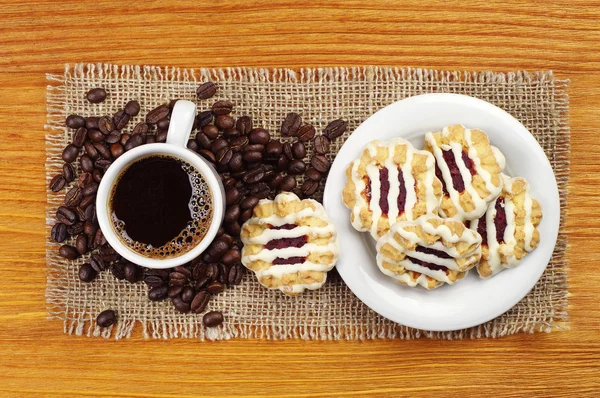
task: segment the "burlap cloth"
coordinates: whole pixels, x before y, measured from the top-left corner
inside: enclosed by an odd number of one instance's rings
[[[334,271],[322,289],[293,298],[262,288],[248,272],[242,284],[215,297],[207,308],[223,310],[226,318],[223,327],[207,330],[201,326],[201,315],[177,313],[170,302],[153,303],[147,299],[147,286],[143,283],[131,284],[116,280],[110,272],[104,272],[92,283],[81,283],[77,275],[78,265],[86,260],[68,261],[57,256],[58,245],[47,239],[47,301],[49,317],[63,320],[65,333],[72,334],[121,338],[130,336],[137,324],[145,337],[165,339],[178,337],[208,339],[250,338],[271,339],[356,339],[429,337],[452,339],[468,337],[499,337],[521,332],[548,331],[567,328],[567,293],[565,251],[567,240],[564,230],[569,162],[569,141],[567,81],[555,79],[551,72],[473,73],[374,67],[302,69],[298,71],[239,68],[198,70],[139,66],[91,65],[67,66],[63,75],[48,75],[47,183],[62,167],[61,152],[72,134],[64,126],[65,117],[70,114],[92,115],[113,114],[130,99],[138,99],[143,107],[140,115],[128,125],[131,129],[148,109],[175,98],[195,100],[195,90],[199,83],[206,81],[218,82],[219,90],[215,98],[198,102],[199,110],[207,109],[215,99],[230,99],[235,105],[234,115],[247,114],[274,133],[278,132],[283,116],[293,110],[321,130],[327,122],[340,117],[348,121],[349,131],[332,146],[336,154],[344,140],[360,123],[382,107],[406,97],[433,92],[459,93],[480,98],[501,107],[522,122],[536,138],[545,151],[555,172],[561,197],[561,230],[552,259],[542,277],[531,292],[513,308],[498,318],[474,328],[444,333],[415,330],[392,322],[378,315],[355,297]],[[94,322],[98,313],[109,308],[118,311],[118,324],[102,331]],[[48,191],[47,220],[48,236],[54,221],[54,213],[64,198],[66,190],[58,195]],[[101,86],[109,92],[108,100],[95,106],[84,99],[88,89]]]

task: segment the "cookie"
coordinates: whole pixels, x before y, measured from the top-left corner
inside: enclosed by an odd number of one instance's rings
[[[442,217],[454,218],[460,221],[471,220],[481,217],[486,211],[489,203],[499,195],[502,189],[502,182],[501,173],[505,166],[505,157],[496,147],[491,146],[488,137],[483,131],[476,129],[468,129],[461,125],[452,125],[444,128],[441,132],[429,133],[425,135],[425,149],[433,154],[436,161],[435,172],[437,177],[442,181],[443,189],[443,195],[440,206],[439,213]]]
[[[385,143],[374,141],[367,145],[359,158],[350,164],[346,170],[347,181],[342,193],[343,202],[351,210],[350,217],[353,227],[359,231],[369,231],[374,239],[377,239],[388,231],[391,225],[398,221],[413,220],[425,214],[437,212],[442,193],[442,184],[435,175],[435,162],[433,156],[428,152],[416,149],[407,141],[401,138],[397,138]]]
[[[525,255],[535,249],[539,245],[540,235],[537,227],[540,223],[542,218],[541,206],[538,201],[532,198],[528,182],[522,177],[512,178],[503,174],[503,190],[497,199],[490,203],[486,212],[481,218],[470,222],[470,228],[482,235],[482,257],[477,268],[479,275],[483,278],[491,277],[504,269],[517,266]]]
[[[242,251],[242,264],[254,272],[259,282],[267,288],[280,290],[289,295],[298,295],[306,289],[312,290],[320,288],[326,281],[327,273],[335,266],[339,253],[339,247],[336,229],[327,216],[322,205],[311,199],[300,200],[294,193],[284,192],[276,196],[274,200],[263,199],[255,206],[252,217],[241,228],[241,239],[244,245]]]
[[[380,238],[377,243],[377,265],[383,273],[396,279],[401,283],[411,286],[420,285],[428,289],[437,287],[444,283],[453,284],[464,277],[470,269],[476,266],[481,257],[481,236],[475,231],[469,229],[461,222],[451,219],[443,219],[438,216],[430,215],[425,215],[414,221],[404,221],[394,224],[387,233]]]

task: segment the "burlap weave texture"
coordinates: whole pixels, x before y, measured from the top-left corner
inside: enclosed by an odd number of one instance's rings
[[[47,239],[47,300],[49,317],[63,320],[65,333],[121,338],[130,336],[137,325],[148,338],[185,338],[214,339],[244,338],[285,339],[289,338],[328,339],[413,338],[423,336],[434,338],[498,337],[521,332],[547,331],[566,328],[567,319],[567,295],[565,251],[567,243],[564,230],[569,163],[569,142],[567,81],[555,79],[551,72],[474,73],[374,67],[303,69],[297,71],[242,68],[197,70],[143,66],[122,66],[99,64],[66,65],[64,75],[48,75],[47,182],[62,168],[61,152],[72,134],[64,126],[65,117],[70,114],[92,115],[113,114],[129,100],[136,99],[142,104],[141,114],[129,123],[128,130],[150,109],[175,98],[194,100],[197,84],[209,80],[218,83],[219,90],[215,98],[197,102],[200,110],[207,109],[216,99],[229,99],[235,104],[234,115],[248,114],[274,134],[278,132],[283,116],[292,111],[300,113],[305,121],[314,124],[318,132],[331,120],[341,117],[348,121],[349,131],[332,146],[332,154],[336,153],[349,133],[374,112],[397,100],[419,94],[435,92],[459,93],[480,98],[501,107],[522,122],[536,138],[548,156],[556,175],[561,197],[561,227],[558,242],[547,270],[531,292],[513,308],[498,318],[477,327],[453,332],[425,332],[396,324],[378,315],[357,299],[334,271],[322,289],[295,297],[284,296],[278,291],[269,291],[260,286],[249,272],[241,285],[227,290],[213,299],[207,308],[223,310],[227,320],[222,327],[207,331],[201,324],[201,315],[177,313],[169,302],[155,303],[147,300],[147,287],[144,283],[132,284],[116,280],[110,272],[105,272],[91,284],[81,283],[77,276],[78,267],[86,258],[68,262],[57,255],[58,244]],[[109,307],[119,313],[119,323],[108,329],[99,329],[95,323],[96,315]],[[54,221],[54,214],[64,198],[66,190],[57,194],[48,191],[47,220],[48,235]],[[93,87],[104,87],[110,94],[103,104],[89,104],[84,94]]]

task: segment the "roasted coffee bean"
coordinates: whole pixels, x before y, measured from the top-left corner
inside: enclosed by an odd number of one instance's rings
[[[156,143],[156,137],[153,135],[147,135],[145,139],[146,139],[146,144]]]
[[[129,123],[131,116],[124,111],[125,110],[120,110],[113,116],[113,120],[115,125],[116,130],[121,130]]]
[[[73,114],[74,115],[69,115],[66,119],[65,123],[67,127],[74,129],[78,129],[84,126],[85,126],[85,120],[86,119],[81,116]]]
[[[76,221],[76,222],[69,226],[67,226],[67,233],[72,236],[75,236],[83,232],[84,224],[84,222],[78,221]]]
[[[315,126],[308,124],[301,126],[300,128],[297,135],[299,140],[304,142],[308,142],[314,138],[316,132],[314,127]]]
[[[204,312],[205,309],[207,305],[210,300],[210,295],[208,292],[204,291],[200,291],[200,292],[196,294],[196,295],[192,301],[191,305],[191,309],[194,313],[198,314]]]
[[[93,181],[94,182],[91,182],[84,187],[82,192],[83,194],[83,196],[88,196],[96,194],[99,185],[97,182]]]
[[[229,101],[223,100],[215,102],[212,106],[211,109],[214,115],[226,115],[230,114],[233,108],[233,104]]]
[[[320,136],[315,137],[313,144],[314,150],[316,154],[324,155],[325,154],[329,153],[330,149],[330,139],[327,137],[323,135],[318,135]]]
[[[341,136],[347,129],[347,122],[341,119],[337,119],[329,123],[324,130],[323,133],[326,136],[331,140],[333,140]]]
[[[236,285],[240,284],[243,277],[244,271],[244,270],[243,266],[239,263],[237,263],[232,266],[229,271],[228,275],[228,279],[227,281],[229,285]]]
[[[72,144],[68,144],[65,148],[62,153],[62,158],[65,162],[70,163],[76,160],[76,159],[79,154],[80,149],[74,145]]]
[[[283,121],[281,127],[281,132],[282,136],[296,136],[300,127],[302,123],[301,116],[296,113],[292,112],[287,114],[287,115]]]
[[[210,283],[210,279],[205,276],[201,276],[200,278],[197,278],[193,285],[195,291],[198,292],[202,290]]]
[[[202,129],[207,125],[213,121],[213,116],[212,112],[209,110],[207,111],[199,112],[196,118],[196,124],[198,129]]]
[[[208,253],[212,260],[210,261],[216,261],[220,260],[222,256],[226,253],[229,248],[229,245],[224,241],[219,238],[219,239],[216,240],[212,242],[208,249]]]
[[[84,209],[78,206],[75,209],[75,210],[78,215],[79,220],[82,222],[82,225],[83,225],[83,222],[86,220],[85,211]]]
[[[167,139],[167,137],[168,131],[157,131],[156,138],[156,142],[159,143],[165,143]]]
[[[219,129],[224,130],[230,129],[234,127],[235,123],[235,121],[231,116],[224,114],[216,115],[214,123]]]
[[[227,244],[229,248],[234,242],[234,238],[230,235],[226,233],[224,232],[219,238],[219,240],[221,240]]]
[[[90,196],[84,196],[79,205],[82,209],[87,209],[90,205],[94,203],[96,198],[96,195],[92,195]]]
[[[236,187],[228,187],[225,192],[226,206],[228,206],[232,205],[237,202],[240,198],[241,195],[239,191]]]
[[[90,90],[89,90],[86,95],[87,100],[92,103],[99,103],[103,102],[106,98],[107,97],[107,93],[104,88],[95,88]]]
[[[232,248],[225,253],[221,259],[221,260],[225,265],[229,266],[240,261],[241,261],[241,253],[239,249]]]
[[[292,175],[287,175],[283,180],[280,186],[280,190],[283,191],[291,192],[296,186],[296,178]]]
[[[184,286],[182,285],[173,285],[168,288],[168,296],[169,298],[173,298],[180,295],[182,292],[184,288]]]
[[[208,99],[212,97],[216,94],[218,88],[216,84],[212,82],[205,82],[198,87],[196,91],[197,99],[201,100]]]
[[[67,230],[67,226],[61,222],[57,222],[53,227],[51,231],[51,239],[56,242],[60,243],[67,239],[68,235]]]
[[[169,289],[167,285],[163,285],[159,286],[153,287],[149,290],[148,295],[149,300],[154,301],[161,301],[167,298]]]
[[[79,258],[79,254],[77,250],[74,246],[64,244],[66,245],[62,245],[59,249],[59,255],[64,258],[71,260],[75,260],[75,259]]]
[[[65,196],[64,202],[65,206],[70,207],[75,207],[78,205],[81,200],[83,196],[82,191],[79,187],[74,187],[69,190]]]
[[[229,170],[231,171],[230,174],[233,178],[235,178],[239,180],[241,180],[241,179],[245,173],[246,172],[242,169],[237,171]],[[243,183],[239,182],[243,185]]]
[[[117,322],[116,321],[116,315],[115,311],[111,310],[105,310],[98,315],[96,321],[98,326],[105,328],[110,326]]]
[[[290,142],[287,142],[283,144],[283,153],[289,160],[293,160],[294,158],[293,152],[292,151],[292,147]]]
[[[253,196],[247,196],[240,202],[240,206],[241,208],[246,210],[248,209],[252,209],[258,204],[259,200],[257,197]]]
[[[84,127],[79,127],[73,136],[73,145],[79,148],[81,148],[84,144],[87,138],[88,134],[88,130]]]
[[[84,209],[85,219],[84,221],[89,221],[93,223],[97,222],[96,208],[94,204],[92,204],[88,206]]]
[[[241,227],[238,222],[232,222],[234,223],[229,223],[225,224],[225,228],[228,233],[235,236],[239,236],[241,231]]]
[[[247,209],[247,210],[242,211],[239,218],[239,222],[243,224],[244,223],[252,217],[252,211],[251,209]]]
[[[94,237],[94,241],[95,247],[99,247],[104,245],[108,242],[107,241],[101,229],[97,229],[97,230]]]
[[[124,275],[126,280],[131,283],[136,283],[141,279],[142,275],[142,273],[141,268],[134,264],[130,262],[126,262],[124,266]]]
[[[98,229],[98,225],[90,220],[86,220],[84,223],[84,232],[91,239],[95,236],[96,232]]]
[[[196,134],[195,140],[201,149],[211,149],[212,142],[211,141],[206,134],[200,132]]]
[[[202,132],[207,135],[209,139],[213,140],[217,138],[219,134],[219,130],[218,129],[215,125],[211,124],[207,124],[202,128]]]
[[[85,173],[80,174],[78,178],[77,185],[81,188],[86,185],[90,182],[92,181],[92,177],[91,173],[87,172],[83,172]]]
[[[124,264],[120,262],[116,262],[112,264],[111,263],[110,270],[114,277],[118,280],[123,280],[125,279],[124,268]]]
[[[269,132],[265,129],[261,128],[255,128],[248,133],[248,136],[250,144],[257,144],[266,145],[270,140],[270,136]]]
[[[315,155],[311,160],[310,164],[319,172],[323,174],[327,173],[330,167],[330,162],[325,155]]]
[[[280,172],[276,174],[271,181],[268,182],[268,185],[270,189],[275,190],[280,186],[284,178],[284,174],[281,172]]]
[[[186,146],[188,146],[186,147],[192,151],[197,152],[200,148],[197,142],[193,139],[189,139]]]
[[[93,180],[99,184],[101,181],[103,176],[103,172],[99,169],[95,168],[92,173],[93,179]]]
[[[93,269],[89,263],[85,263],[80,266],[78,274],[80,280],[87,283],[91,282],[95,279],[97,275],[97,271]]]
[[[249,144],[244,148],[244,152],[264,152],[265,148],[266,147],[262,144]]]
[[[86,118],[86,122],[85,127],[88,129],[98,129],[98,123],[99,117],[93,116],[91,116]]]
[[[295,159],[290,162],[290,164],[288,168],[288,173],[294,175],[298,175],[304,173],[306,166],[304,162],[299,159]]]
[[[235,128],[232,128],[224,130],[223,135],[226,138],[230,140],[241,136],[240,132]]]
[[[303,143],[299,141],[296,141],[292,146],[292,152],[293,156],[297,159],[304,159],[306,156],[306,151],[305,147]]]
[[[208,150],[203,149],[198,151],[198,153],[203,157],[214,164],[218,163],[217,162],[214,153]]]
[[[105,159],[111,159],[111,157],[110,150],[103,143],[99,142],[94,142],[93,145],[99,155]]]
[[[126,151],[130,150],[134,148],[143,144],[144,144],[144,136],[141,134],[136,134],[131,136],[127,142],[124,147]]]
[[[189,269],[185,266],[178,266],[174,268],[174,271],[183,274],[186,278],[191,279],[192,277],[192,273],[190,269]]]
[[[105,137],[105,141],[107,144],[111,144],[111,145],[115,143],[119,143],[121,136],[119,132],[115,130]]]
[[[311,167],[306,171],[305,176],[309,179],[316,181],[320,181],[322,178],[322,176],[320,172],[319,172],[315,169]]]
[[[59,174],[52,178],[49,185],[50,190],[54,192],[58,192],[64,188],[67,184],[66,180],[62,174]]]
[[[210,311],[203,316],[203,320],[202,321],[204,326],[207,327],[216,327],[222,324],[224,320],[223,314],[221,312],[217,311]]]
[[[132,131],[132,135],[137,134],[143,134],[145,135],[149,133],[150,129],[150,125],[144,122],[141,122],[137,124]]]
[[[87,238],[85,234],[79,234],[76,239],[75,244],[76,249],[80,255],[83,255],[87,253],[88,249],[88,245]]]
[[[93,143],[88,141],[89,142],[85,142],[84,147],[85,154],[89,156],[91,159],[95,159],[99,156],[98,152],[94,146]]]
[[[227,165],[231,159],[233,153],[230,147],[223,147],[216,153],[216,157],[217,161],[220,165]]]
[[[190,304],[184,301],[179,297],[175,297],[171,299],[174,306],[176,310],[182,313],[186,313],[190,311]]]
[[[272,140],[266,144],[265,151],[265,157],[271,159],[277,159],[281,154],[283,150],[283,144],[278,140]]]
[[[227,209],[224,216],[224,223],[230,223],[237,222],[238,219],[240,214],[240,209],[239,205],[236,204],[229,207]]]
[[[198,280],[204,277],[205,275],[206,268],[206,264],[202,262],[199,262],[194,265],[192,273],[192,279],[197,280]]]
[[[112,163],[112,161],[107,159],[98,159],[94,162],[94,166],[95,168],[104,172],[109,168]]]
[[[120,138],[119,143],[124,146],[128,141],[131,135],[127,133],[123,133]]]
[[[236,124],[236,128],[240,133],[242,135],[247,135],[252,129],[253,121],[252,123],[252,118],[249,116],[242,116],[237,120]]]
[[[56,215],[56,220],[68,226],[72,225],[76,222],[78,218],[77,213],[73,210],[69,208],[64,206],[60,206],[57,210]]]
[[[218,281],[214,281],[206,287],[206,291],[213,295],[219,294],[220,293],[224,291],[225,287],[222,283]]]
[[[208,263],[204,276],[209,279],[209,283],[217,279],[218,277],[219,269],[217,264],[215,263],[210,263],[209,265]]]
[[[248,163],[260,162],[262,159],[262,152],[256,151],[244,151],[243,156],[243,160]]]
[[[265,171],[264,169],[259,167],[259,168],[252,170],[249,171],[245,173],[242,179],[244,183],[249,184],[254,184],[259,182],[263,180],[265,175]]]
[[[233,151],[236,152],[242,151],[249,143],[249,140],[247,136],[242,136],[234,138],[230,141],[230,146]]]
[[[150,111],[146,116],[146,122],[151,124],[155,124],[160,120],[168,116],[169,112],[169,108],[168,104],[163,104],[159,106]]]
[[[112,158],[116,159],[122,155],[125,151],[123,146],[119,143],[118,142],[116,143],[111,144],[110,149],[110,151]]]
[[[91,157],[87,154],[83,154],[80,158],[79,160],[81,168],[84,172],[86,172],[91,173],[94,169],[94,163]]]
[[[194,289],[193,288],[189,286],[185,286],[181,294],[181,299],[185,302],[190,303],[193,299],[195,295],[194,293]]]
[[[221,149],[228,146],[228,143],[226,139],[222,138],[219,138],[214,140],[211,146],[211,151],[215,154]]]
[[[140,106],[139,102],[135,100],[131,100],[125,105],[124,110],[127,114],[131,116],[135,116],[139,114],[140,110]]]
[[[225,178],[222,176],[221,176],[224,187],[225,188],[233,187],[237,182],[235,178],[231,177],[227,177]]]
[[[104,116],[99,119],[98,124],[98,128],[104,135],[108,135],[109,134],[114,130],[115,130],[115,123],[114,123],[112,118],[108,116]]]
[[[166,117],[159,120],[158,120],[156,124],[158,129],[163,130],[169,130],[170,120],[168,117]]]
[[[219,282],[223,285],[225,285],[227,282],[228,269],[227,268],[223,263],[220,263],[218,264],[219,272],[217,280]]]
[[[88,129],[87,132],[88,138],[93,142],[99,142],[103,141],[105,137],[104,136],[100,130],[94,129]]]
[[[308,180],[305,180],[301,187],[301,191],[304,196],[310,196],[314,194],[317,190],[319,186],[319,182],[310,179],[306,179]]]
[[[98,271],[96,272],[101,272],[105,270],[106,269],[106,265],[102,257],[98,254],[95,253],[90,256],[90,264],[94,270]]]
[[[171,285],[184,285],[187,283],[189,278],[185,275],[179,272],[174,271],[169,274],[169,281]]]
[[[152,288],[155,287],[162,286],[166,283],[164,279],[157,275],[146,275],[144,278],[144,283],[150,287]]]

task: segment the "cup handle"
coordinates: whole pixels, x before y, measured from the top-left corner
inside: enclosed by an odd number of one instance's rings
[[[196,112],[196,104],[187,100],[180,100],[175,103],[172,113],[168,130],[166,143],[186,148],[192,129]]]

